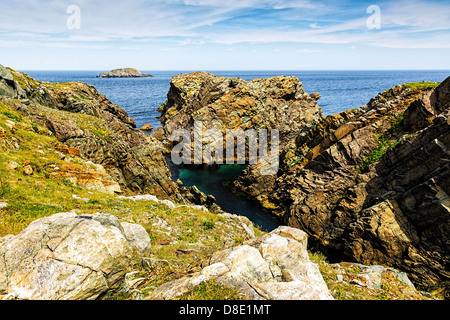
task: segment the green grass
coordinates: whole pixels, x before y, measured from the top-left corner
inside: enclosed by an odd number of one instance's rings
[[[2,114],[3,114],[10,119],[15,121],[18,122],[22,121],[22,116],[20,115],[14,114],[10,112],[6,111],[7,112],[2,112]]]
[[[311,261],[317,264],[322,275],[331,293],[336,300],[403,300],[407,299],[424,300],[424,298],[421,294],[417,293],[411,296],[410,288],[399,280],[389,271],[381,274],[380,285],[379,289],[375,287],[369,288],[351,284],[351,280],[361,274],[362,270],[356,266],[343,268],[343,267],[338,268],[334,267],[327,262],[325,256],[319,252],[309,252],[309,257]],[[338,275],[343,278],[338,281]]]
[[[207,230],[209,230],[214,229],[215,225],[215,223],[213,219],[208,219],[210,220],[205,220],[203,223],[203,227]]]
[[[324,280],[333,296],[337,300],[375,300],[376,298],[369,293],[363,289],[345,282],[337,282],[337,271],[335,271],[327,261],[325,255],[319,252],[309,252],[309,257],[311,261],[317,264],[322,275]]]
[[[360,166],[359,171],[361,173],[365,173],[369,171],[369,167],[373,164],[379,162],[384,155],[391,149],[395,147],[399,142],[395,142],[385,138],[385,137],[381,136],[376,140],[377,144],[377,148],[371,152],[369,154],[365,159],[362,165]]]
[[[55,214],[64,210],[59,206],[40,203],[18,202],[9,202],[8,207],[2,210],[1,217],[1,222],[7,226],[6,230],[22,230],[24,226],[30,223],[37,218],[48,216]]]
[[[237,290],[217,283],[216,279],[212,279],[201,283],[197,286],[193,287],[190,291],[177,298],[177,300],[244,300],[244,296]]]
[[[423,90],[432,89],[437,87],[440,83],[441,82],[433,82],[431,81],[427,82],[423,81],[421,82],[416,82],[403,84],[402,87],[404,89]]]
[[[370,152],[368,156],[365,159],[363,163],[359,168],[359,173],[365,173],[369,171],[369,167],[373,164],[379,162],[384,155],[390,150],[394,148],[399,142],[400,137],[406,132],[405,128],[403,124],[404,117],[404,113],[401,113],[396,116],[390,119],[390,128],[383,133],[378,135],[375,141],[377,145],[376,149]]]

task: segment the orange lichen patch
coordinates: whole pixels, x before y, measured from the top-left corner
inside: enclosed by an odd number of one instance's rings
[[[60,170],[52,173],[53,176],[66,179],[73,184],[81,188],[96,191],[110,193],[121,192],[120,185],[116,182],[112,180],[109,175],[105,173],[97,172],[79,167],[63,164],[60,169]]]
[[[79,150],[75,148],[66,146],[59,143],[57,142],[55,142],[51,145],[53,145],[55,149],[61,152],[66,155],[79,157],[80,155],[80,150]]]

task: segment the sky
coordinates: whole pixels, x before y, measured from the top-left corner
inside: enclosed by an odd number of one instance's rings
[[[133,67],[142,70],[412,70],[427,69],[450,70],[450,0],[353,1],[269,0],[125,0],[0,0],[0,64],[19,70],[108,70],[124,67]]]

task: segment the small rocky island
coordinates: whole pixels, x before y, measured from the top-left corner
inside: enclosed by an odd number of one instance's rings
[[[138,70],[133,68],[122,68],[120,69],[115,69],[109,72],[105,72],[100,74],[98,77],[101,78],[132,78],[149,77],[153,77],[152,75],[148,74],[142,73]]]

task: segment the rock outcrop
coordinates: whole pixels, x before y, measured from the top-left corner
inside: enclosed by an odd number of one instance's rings
[[[374,299],[381,300],[432,300],[433,298],[429,293],[417,290],[406,274],[395,269],[376,265],[368,266],[356,263],[341,262],[328,265],[323,275],[329,279],[327,283],[331,292],[336,299],[349,300],[362,300],[366,299],[370,300]]]
[[[140,128],[140,130],[145,131],[149,131],[149,132],[153,130],[152,126],[150,124],[146,124]]]
[[[14,81],[14,78],[10,71],[5,67],[1,65],[0,66],[0,96],[4,96],[10,98],[25,98],[25,93],[18,83]]]
[[[101,78],[133,78],[148,77],[152,77],[152,75],[148,74],[142,73],[138,70],[133,68],[122,68],[120,69],[115,69],[109,72],[105,72],[100,74],[98,77]]]
[[[36,220],[29,225],[24,231],[17,235],[0,238],[0,295],[17,299],[46,300],[76,300],[95,299],[110,290],[116,290],[122,285],[126,271],[131,262],[134,250],[139,254],[149,253],[150,247],[150,238],[142,226],[127,223],[121,224],[116,217],[108,214],[78,215],[72,212],[67,212]]]
[[[366,264],[380,264],[393,266],[409,273],[414,281],[423,288],[448,287],[450,275],[448,271],[449,255],[448,243],[449,235],[449,145],[449,111],[447,107],[449,78],[434,90],[413,90],[398,86],[380,94],[363,107],[328,117],[312,129],[299,133],[295,139],[281,154],[281,169],[277,176],[259,176],[257,168],[251,166],[236,184],[238,188],[259,201],[264,206],[280,216],[289,225],[305,230],[311,237],[315,245],[339,256]]]
[[[249,81],[215,76],[202,72],[173,77],[167,101],[159,108],[166,140],[177,129],[192,129],[194,121],[201,121],[204,130],[214,128],[223,133],[225,129],[280,129],[280,169],[277,174],[261,175],[261,164],[251,165],[235,183],[236,188],[284,220],[285,224],[306,231],[311,238],[311,245],[338,257],[366,264],[381,264],[395,267],[407,272],[421,288],[448,287],[450,276],[448,271],[449,255],[448,243],[449,231],[449,141],[448,94],[449,78],[435,89],[423,89],[419,86],[397,86],[382,93],[360,108],[325,117],[316,102],[320,94],[305,94],[300,83],[295,77],[280,77]]]
[[[228,287],[232,287],[238,290],[249,299],[254,300],[268,299],[273,300],[329,300],[333,299],[316,264],[312,263],[308,258],[307,245],[307,237],[305,233],[297,229],[286,227],[280,227],[269,234],[247,241],[243,245],[214,253],[201,271],[195,274],[165,284],[158,288],[150,294],[149,299],[171,299],[182,295],[201,283],[213,279],[218,283]]]
[[[216,76],[205,72],[195,72],[188,74],[181,74],[172,78],[167,101],[157,109],[161,112],[160,120],[163,124],[166,140],[170,139],[172,133],[178,129],[188,129],[194,134],[194,121],[202,124],[203,141],[205,145],[214,137],[208,135],[206,131],[212,129],[217,130],[225,140],[226,130],[267,129],[279,129],[280,138],[280,144],[283,145],[291,138],[292,134],[305,127],[310,127],[324,119],[320,108],[317,104],[317,100],[321,97],[318,93],[309,95],[304,91],[301,82],[295,77],[282,76],[266,79],[256,79],[248,82],[241,79]]]
[[[51,83],[37,81],[25,74],[1,67],[0,83],[10,89],[1,90],[7,93],[0,96],[3,102],[41,126],[48,128],[57,139],[73,150],[77,150],[84,159],[89,160],[104,167],[106,173],[114,182],[119,184],[121,188],[109,188],[112,190],[150,193],[169,199],[176,199],[180,197],[174,184],[171,180],[171,174],[162,152],[163,147],[160,142],[136,128],[135,123],[124,110],[112,103],[92,86],[81,82],[51,84]]]
[[[317,104],[318,94],[304,94],[298,81],[289,76],[243,83],[240,79],[222,79],[203,73],[178,77],[194,88],[178,96],[175,89],[169,96],[180,100],[180,113],[190,112],[192,105],[213,101],[189,115],[181,116],[170,106],[165,113],[167,126],[178,128],[170,119],[176,116],[183,125],[199,120],[223,130],[230,126],[225,112],[239,111],[236,116],[252,117],[260,115],[259,129],[276,125],[281,133],[280,172],[275,176],[261,176],[257,165],[251,166],[236,183],[237,187],[283,218],[292,227],[281,227],[271,233],[255,238],[260,233],[247,218],[221,213],[212,196],[207,196],[194,187],[184,187],[180,181],[173,183],[163,155],[169,131],[157,127],[158,138],[141,133],[124,111],[110,102],[92,87],[82,83],[50,84],[34,80],[24,74],[3,67],[0,71],[0,119],[0,149],[6,150],[0,190],[5,197],[0,203],[2,226],[17,225],[1,234],[16,234],[0,238],[0,298],[35,299],[91,299],[127,296],[133,298],[168,299],[187,292],[200,283],[213,280],[221,285],[236,288],[246,297],[252,299],[319,299],[344,298],[342,290],[356,287],[370,290],[370,297],[423,299],[403,274],[390,268],[343,263],[325,266],[312,252],[310,256],[320,267],[310,261],[306,249],[306,233],[312,245],[363,263],[397,267],[411,275],[416,284],[445,286],[448,279],[448,199],[449,190],[448,79],[434,90],[419,90],[396,87],[381,94],[364,107],[324,118]],[[51,213],[76,209],[113,213],[130,223],[122,222],[108,214]],[[246,129],[256,125],[255,120],[247,119],[241,125],[233,115],[236,127]],[[135,264],[134,258],[148,255],[151,233],[153,253]],[[386,283],[386,278],[403,283],[394,289]],[[102,194],[124,192],[133,196],[112,197]],[[29,186],[34,189],[31,195],[19,193]],[[208,109],[220,110],[221,117],[214,116]],[[17,220],[33,221],[27,228]],[[61,183],[62,194],[52,195]],[[181,98],[193,93],[192,100]],[[201,88],[197,92],[191,80]],[[221,96],[215,101],[211,93]]]

